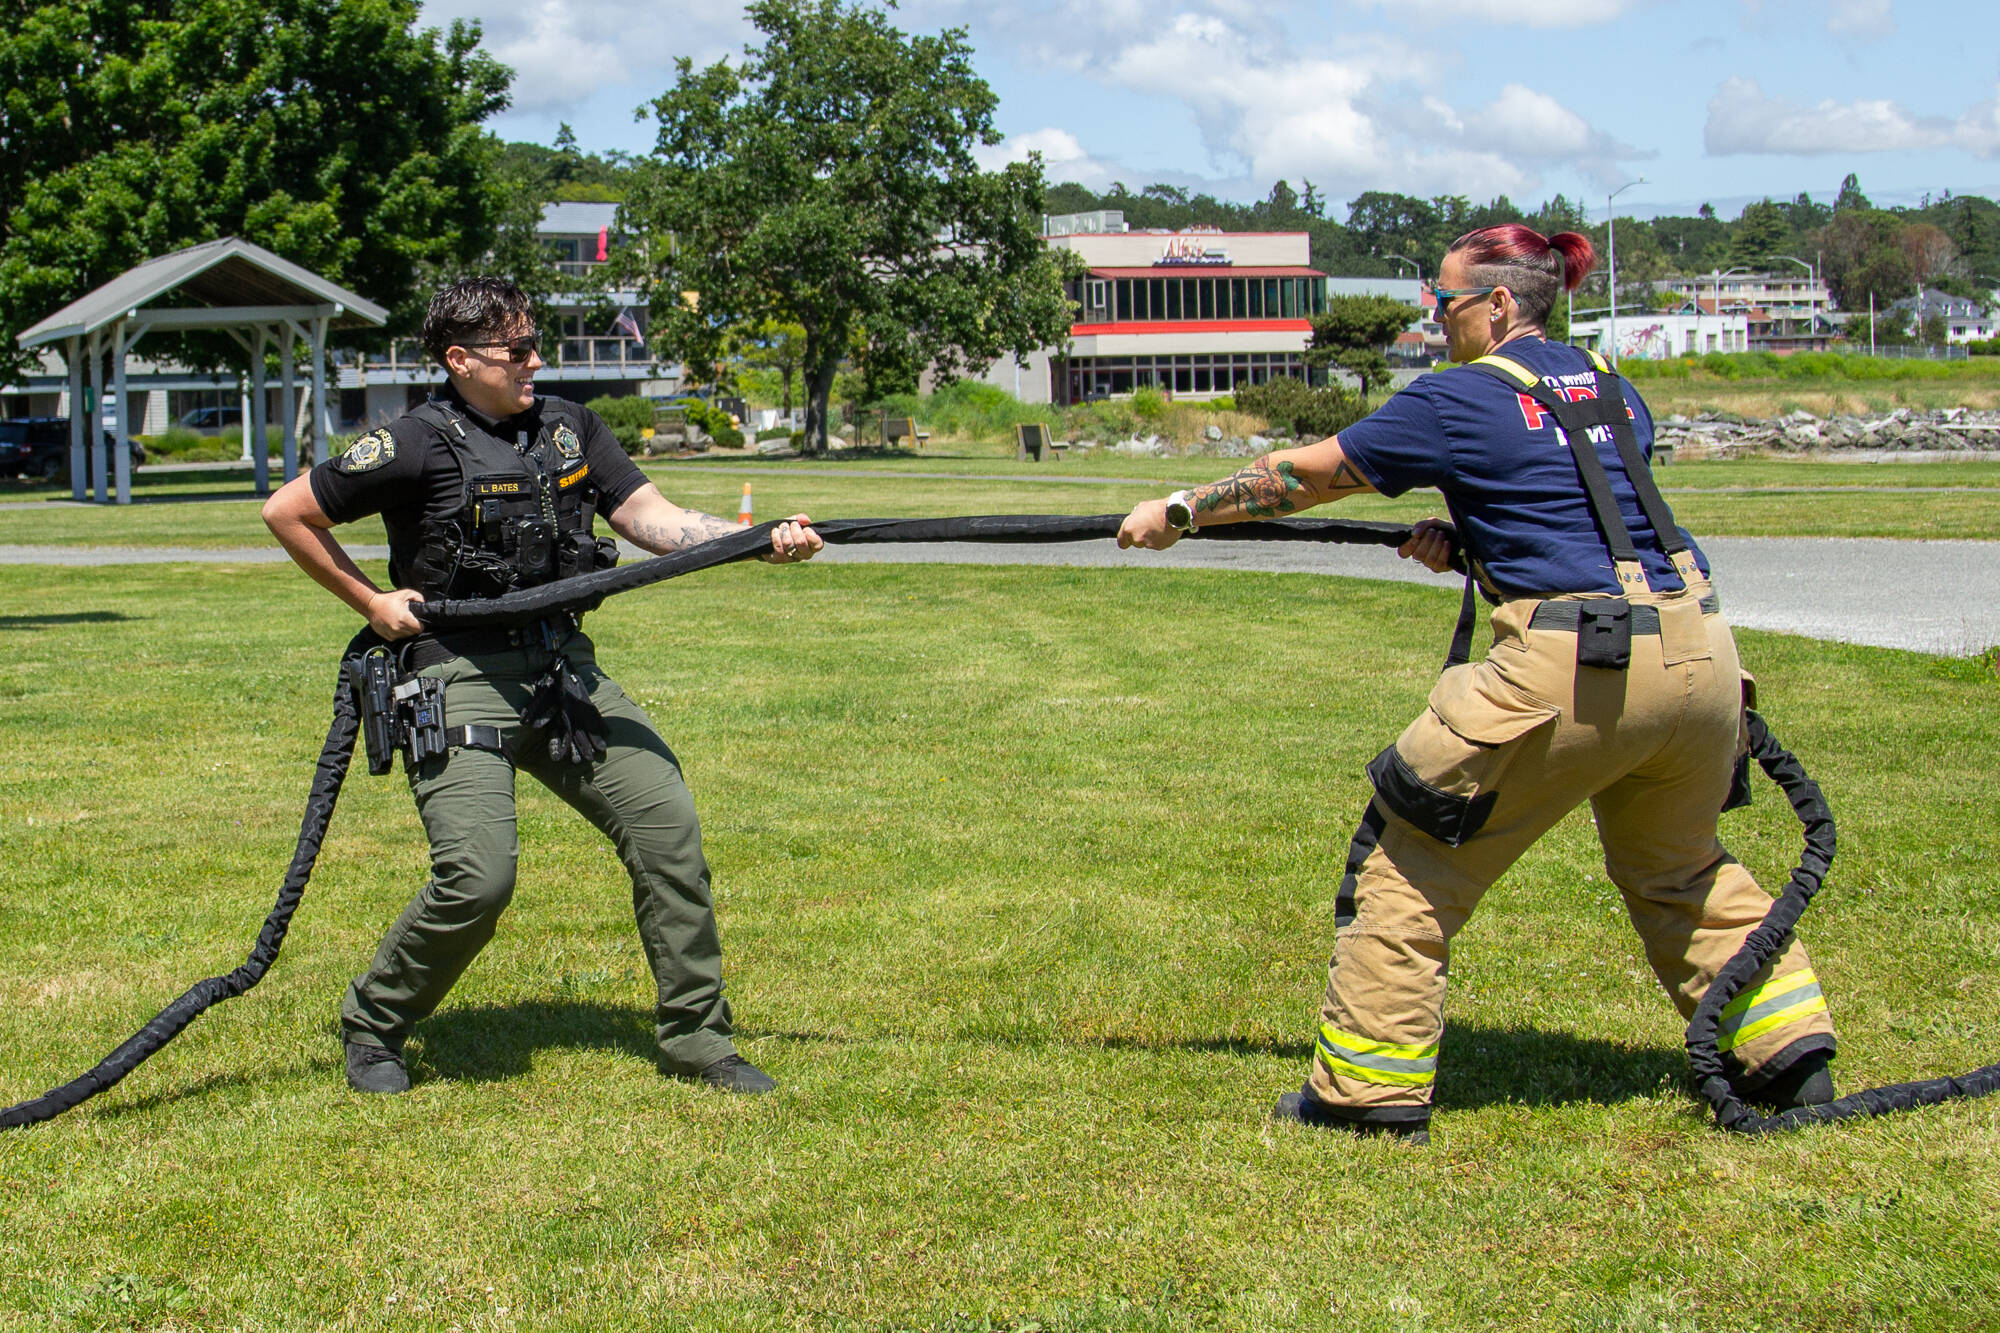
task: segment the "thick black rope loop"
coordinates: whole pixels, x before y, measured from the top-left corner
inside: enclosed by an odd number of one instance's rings
[[[1719,1127],[1733,1132],[1754,1135],[1787,1131],[1811,1125],[1886,1114],[2000,1091],[2000,1063],[1965,1074],[1862,1090],[1826,1104],[1795,1108],[1770,1116],[1759,1115],[1737,1096],[1727,1077],[1716,1037],[1721,1011],[1759,969],[1784,946],[1806,906],[1824,882],[1835,852],[1835,825],[1822,792],[1793,754],[1781,747],[1758,712],[1748,712],[1750,753],[1783,791],[1804,828],[1805,849],[1786,886],[1761,923],[1718,973],[1686,1027],[1685,1044],[1702,1094],[1712,1106]]]
[[[42,1095],[0,1110],[0,1129],[28,1126],[53,1118],[113,1086],[168,1043],[203,1012],[217,1003],[240,996],[259,982],[277,958],[293,915],[301,902],[348,769],[358,728],[358,716],[344,680],[335,689],[333,717],[311,783],[295,851],[279,894],[246,961],[231,972],[197,982],[86,1073]],[[342,657],[355,654],[377,639],[366,630],[351,641]]]

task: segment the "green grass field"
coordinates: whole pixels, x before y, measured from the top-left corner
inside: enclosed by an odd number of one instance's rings
[[[1133,459],[1102,455],[1036,465],[971,445],[830,462],[756,459],[646,463],[646,472],[671,499],[733,518],[746,480],[752,484],[756,516],[764,519],[802,511],[821,517],[919,517],[981,513],[1109,513],[1170,489],[1224,476],[1236,464],[1212,458]],[[1942,463],[1865,465],[1815,460],[1747,459],[1677,463],[1658,475],[1679,518],[1699,536],[1818,536],[1992,539],[2000,536],[2000,459]],[[17,486],[0,492],[0,545],[268,547],[246,470],[140,476],[131,507],[73,506],[49,487]],[[1328,512],[1359,519],[1404,521],[1444,512],[1436,496],[1425,491],[1394,500],[1362,496]],[[343,539],[359,544],[385,541],[379,521],[370,519],[343,531]]]
[[[1450,590],[1280,575],[1113,569],[746,565],[618,598],[591,620],[604,660],[681,754],[704,819],[743,1050],[783,1081],[776,1097],[742,1102],[658,1077],[650,1063],[649,986],[616,859],[568,809],[524,783],[522,889],[498,937],[410,1048],[418,1087],[402,1099],[361,1100],[340,1080],[337,1000],[423,873],[423,840],[401,778],[353,777],[285,953],[260,989],[209,1014],[123,1085],[52,1124],[0,1138],[0,1329],[1265,1329],[1922,1330],[2000,1325],[2000,1102],[1972,1103],[1759,1142],[1721,1136],[1687,1087],[1678,1020],[1647,971],[1581,814],[1566,821],[1497,887],[1456,950],[1434,1145],[1424,1150],[1270,1126],[1266,1109],[1304,1075],[1344,845],[1367,795],[1361,767],[1423,703],[1457,602]],[[89,1066],[189,983],[240,962],[284,872],[350,616],[288,567],[208,565],[0,569],[0,1104],[31,1096]],[[2000,836],[1992,785],[2000,687],[1986,664],[1744,632],[1773,727],[1823,782],[1841,823],[1842,856],[1804,928],[1841,1029],[1843,1089],[1965,1070],[2000,1057]],[[1724,836],[1773,888],[1797,853],[1797,825],[1768,785]]]

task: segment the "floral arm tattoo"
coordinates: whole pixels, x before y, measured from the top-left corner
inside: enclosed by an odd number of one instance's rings
[[[1292,513],[1369,489],[1368,485],[1352,465],[1343,459],[1328,486],[1313,487],[1297,475],[1292,461],[1273,461],[1270,456],[1259,458],[1233,475],[1188,491],[1188,501],[1197,516],[1267,518]]]
[[[694,510],[682,510],[673,521],[659,522],[643,519],[634,521],[629,536],[635,543],[657,554],[684,549],[740,530],[737,525],[717,516]]]

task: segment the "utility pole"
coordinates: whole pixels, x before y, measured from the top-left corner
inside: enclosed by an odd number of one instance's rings
[[[1615,215],[1613,203],[1617,195],[1625,190],[1647,182],[1642,177],[1617,188],[1607,195],[1607,216],[1609,281],[1609,360],[1614,369],[1619,365],[1617,330],[1616,263],[1615,254]]]

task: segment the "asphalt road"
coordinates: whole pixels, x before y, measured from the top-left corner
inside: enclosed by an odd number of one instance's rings
[[[1838,641],[1956,656],[2000,644],[2000,542],[1781,538],[1709,538],[1704,544],[1732,624]],[[1424,583],[1455,590],[1457,582],[1436,576],[1383,548],[1189,540],[1166,552],[1121,552],[1108,541],[1036,546],[945,543],[831,548],[820,558],[830,562],[1049,564],[1092,567],[1210,568],[1375,578]],[[214,550],[187,548],[74,548],[0,545],[0,564],[101,565],[180,562],[270,563],[286,558],[275,546]],[[385,559],[384,547],[350,547],[358,559]]]

